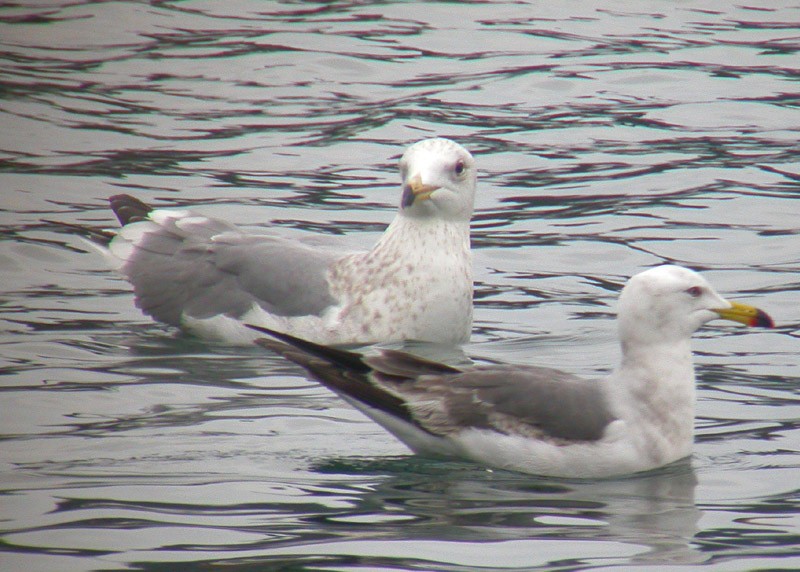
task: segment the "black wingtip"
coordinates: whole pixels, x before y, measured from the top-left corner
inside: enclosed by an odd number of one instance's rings
[[[302,367],[315,379],[333,391],[361,403],[370,408],[383,411],[392,416],[419,427],[422,431],[431,432],[416,420],[403,399],[385,388],[370,381],[369,375],[374,369],[367,365],[360,354],[311,342],[285,333],[250,324],[245,324],[251,329],[266,334],[275,339],[263,338],[256,340],[256,343],[271,350]]]
[[[319,357],[346,368],[361,373],[366,373],[372,370],[363,360],[360,354],[332,347],[319,344],[281,332],[253,324],[245,324],[248,328],[268,335],[306,353]],[[260,343],[257,339],[255,343]]]

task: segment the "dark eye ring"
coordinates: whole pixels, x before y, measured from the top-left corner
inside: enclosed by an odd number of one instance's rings
[[[695,298],[699,297],[702,293],[702,288],[698,286],[694,286],[689,288],[685,291],[694,298]]]
[[[465,165],[463,161],[459,160],[460,161],[457,161],[455,165],[454,170],[457,175],[461,175],[464,171],[465,169]]]

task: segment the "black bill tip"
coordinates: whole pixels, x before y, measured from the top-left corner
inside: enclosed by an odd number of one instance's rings
[[[414,203],[416,196],[413,190],[410,185],[406,185],[403,187],[403,191],[401,199],[401,204],[403,208],[408,208]]]
[[[762,310],[758,309],[752,321],[751,326],[769,328],[774,328],[775,324],[771,316]]]

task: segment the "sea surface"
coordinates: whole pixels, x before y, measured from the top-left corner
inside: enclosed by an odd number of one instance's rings
[[[800,56],[800,5],[796,0],[379,2],[151,1],[32,0],[0,4],[0,569],[9,571],[206,570],[466,571],[630,569],[786,570],[800,568]],[[115,228],[107,197],[126,192],[160,207],[188,207],[247,226],[342,237],[364,249],[376,242],[400,201],[396,161],[407,144],[432,136],[452,137],[474,153],[480,172],[473,236],[476,298],[474,336],[462,349],[415,345],[411,350],[449,361],[536,363],[590,376],[605,375],[616,361],[615,299],[626,278],[647,267],[670,261],[700,270],[725,297],[755,304],[775,317],[777,329],[760,330],[714,321],[695,336],[698,389],[695,453],[692,458],[644,475],[597,481],[555,480],[414,456],[380,428],[266,350],[204,343],[155,323],[136,310],[130,287],[91,248],[50,221]]]

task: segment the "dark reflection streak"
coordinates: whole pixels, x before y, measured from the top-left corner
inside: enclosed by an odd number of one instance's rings
[[[703,367],[703,374],[699,382],[699,387],[708,390],[712,390],[730,396],[735,399],[741,399],[744,403],[753,404],[765,403],[769,405],[790,406],[800,404],[800,399],[795,392],[783,392],[788,387],[799,387],[796,382],[800,381],[800,377],[789,377],[772,374],[761,374],[757,376],[739,371],[732,367],[712,364],[708,364]],[[765,395],[747,393],[752,389],[757,389],[763,391],[780,391],[779,396],[772,397]]]
[[[766,517],[782,515],[796,515],[800,508],[800,488],[793,491],[788,491],[779,497],[765,497],[763,502],[748,502],[744,500],[732,505],[718,504],[713,508],[727,510],[736,513],[750,513],[757,516],[751,517],[753,520]],[[795,547],[800,541],[800,534],[797,534],[797,541],[793,543]],[[743,518],[739,522],[746,522],[751,519]]]
[[[26,164],[16,161],[0,161],[0,172],[16,172],[23,170],[28,173],[59,175],[100,175],[123,179],[127,174],[164,175],[175,175],[186,174],[191,171],[182,167],[180,163],[191,162],[201,162],[212,157],[228,157],[238,155],[241,150],[206,151],[156,150],[139,149],[133,150],[120,149],[107,151],[83,153],[98,158],[67,165],[48,165]]]
[[[120,4],[140,17],[124,24],[133,44],[79,42],[75,49],[34,46],[52,27],[64,45],[71,14],[114,14],[113,4],[70,0],[60,9],[11,4],[0,20],[30,34],[30,46],[7,46],[0,94],[18,124],[91,141],[102,151],[58,153],[42,145],[4,151],[0,173],[86,177],[99,187],[141,188],[161,206],[221,205],[340,209],[392,210],[394,206],[362,201],[376,181],[336,166],[285,173],[244,166],[254,139],[268,147],[284,133],[297,156],[305,146],[385,145],[416,127],[458,135],[494,169],[481,185],[489,206],[475,216],[473,244],[489,262],[491,279],[476,284],[476,306],[507,311],[558,303],[561,319],[606,316],[624,277],[602,262],[577,274],[522,272],[504,249],[544,245],[587,257],[610,246],[647,265],[667,260],[657,253],[669,238],[686,242],[682,251],[723,272],[733,266],[754,272],[753,293],[790,297],[798,264],[791,253],[761,266],[712,254],[713,238],[732,231],[745,238],[797,236],[790,217],[797,197],[796,141],[781,124],[729,129],[667,123],[696,95],[670,92],[671,80],[706,82],[720,101],[783,118],[798,106],[796,95],[779,92],[800,75],[784,57],[800,50],[790,33],[797,23],[772,21],[765,8],[754,23],[736,11],[660,15],[582,9],[544,21],[508,3],[502,11],[520,19],[472,21],[466,28],[503,34],[500,42],[451,50],[452,29],[437,30],[439,20],[408,11],[395,19],[384,15],[382,2],[242,3],[243,11],[174,0]],[[184,572],[202,567],[247,570],[318,568],[466,569],[446,541],[473,541],[480,551],[516,538],[543,549],[527,557],[542,568],[580,569],[606,565],[641,565],[651,554],[661,564],[758,562],[789,555],[798,542],[785,522],[799,508],[792,490],[739,501],[718,467],[703,467],[721,503],[705,502],[704,531],[697,536],[692,484],[679,488],[674,472],[648,486],[567,483],[403,456],[366,461],[325,459],[308,469],[301,452],[273,460],[271,448],[241,453],[241,441],[262,436],[250,419],[324,417],[331,396],[310,385],[296,372],[258,354],[186,342],[146,320],[113,321],[118,300],[133,308],[129,289],[98,289],[91,272],[79,283],[75,268],[65,262],[67,285],[42,284],[58,278],[42,273],[3,297],[6,322],[14,329],[7,348],[16,357],[0,374],[23,372],[8,391],[29,392],[38,436],[20,435],[10,485],[20,491],[20,516],[9,520],[4,550],[29,553],[45,564],[60,554],[91,558],[107,551],[50,547],[65,538],[74,546],[113,548],[112,558],[72,564]],[[713,370],[701,378],[701,389],[732,405],[783,408],[768,420],[740,411],[732,419],[701,418],[700,443],[732,457],[738,441],[771,441],[752,457],[766,480],[795,460],[780,444],[799,429],[791,415],[793,379]],[[0,240],[63,251],[73,244],[52,239],[52,227],[13,223],[46,208],[68,218],[114,224],[105,203],[76,190],[62,199],[47,196],[45,206],[14,207]],[[252,219],[284,216],[275,225],[329,233],[382,230],[383,224],[350,221],[312,222],[256,209]],[[757,203],[787,215],[748,225],[715,224],[726,200],[746,209]],[[525,330],[488,313],[480,335],[532,344],[559,339]],[[306,77],[305,63],[367,64],[372,74]],[[527,100],[505,105],[503,90],[552,80],[557,89],[540,105],[534,86]],[[753,99],[725,98],[721,78],[752,79]],[[323,553],[313,542],[363,541],[364,553]],[[261,456],[263,474],[236,463],[209,465],[209,457]],[[479,2],[443,6],[485,18],[501,11]],[[380,541],[408,543],[403,556],[369,556]],[[532,55],[509,47],[515,36],[528,44],[538,36],[553,39]],[[570,540],[602,546],[603,555],[571,557]],[[162,175],[211,181],[200,193]],[[59,452],[50,457],[25,450],[35,437]],[[262,67],[253,79],[231,70],[242,63]],[[245,503],[205,484],[248,495]],[[716,63],[722,49],[743,60]],[[162,403],[159,396],[174,390],[178,403]],[[666,90],[636,80],[657,76]],[[270,77],[270,56],[285,65]],[[795,324],[775,333],[798,338]],[[566,284],[579,283],[581,292],[558,292]],[[561,555],[548,564],[548,542]],[[689,173],[674,189],[671,174]],[[198,58],[214,59],[208,67],[191,65]],[[762,351],[759,372],[773,361]],[[292,475],[272,469],[285,460]],[[387,161],[365,168],[395,170]],[[146,151],[110,148],[130,143]],[[216,447],[219,435],[237,442]],[[592,90],[595,81],[616,93]],[[543,232],[528,222],[543,219]],[[584,35],[559,31],[592,29]]]
[[[666,222],[666,220],[653,213],[658,208],[673,207],[685,209],[692,208],[692,204],[687,202],[691,199],[701,197],[707,201],[713,189],[703,187],[674,192],[667,194],[636,196],[609,194],[577,195],[567,192],[560,194],[552,194],[510,195],[503,199],[504,208],[479,211],[473,219],[477,228],[489,228],[493,226],[508,226],[507,221],[538,219],[562,219],[567,220],[609,214],[618,214],[641,207],[647,207],[649,212],[639,213],[643,217]],[[542,180],[542,173],[536,173],[536,178],[524,177],[520,176],[512,186],[533,189],[543,186],[555,185],[558,179]],[[705,208],[702,204],[694,208]],[[715,228],[731,228],[721,226]]]
[[[234,570],[260,569],[284,558],[271,556],[269,550],[299,548],[317,542],[429,539],[458,542],[506,539],[606,540],[613,529],[613,537],[650,549],[636,558],[642,561],[668,562],[672,551],[686,551],[700,515],[693,502],[696,479],[687,463],[677,464],[660,471],[613,482],[576,482],[485,470],[467,463],[444,462],[406,456],[373,460],[332,459],[319,462],[313,469],[320,476],[312,484],[290,483],[285,486],[295,492],[295,502],[236,502],[203,504],[144,500],[115,500],[101,496],[91,499],[67,496],[58,502],[54,513],[70,513],[71,522],[28,529],[55,532],[66,527],[135,530],[174,526],[213,530],[221,519],[235,521],[224,528],[250,534],[233,543],[215,544],[212,538],[203,543],[176,543],[169,545],[170,550],[191,552],[229,550],[252,555],[233,559],[191,560],[191,570],[202,564],[223,564]],[[155,562],[130,563],[134,568],[176,570],[172,561],[167,568]],[[131,475],[124,478],[133,484],[147,486],[150,475]],[[394,557],[357,557],[357,561],[394,562]],[[348,475],[348,483],[325,479],[324,474]],[[404,556],[403,567],[407,569],[410,559]],[[328,558],[311,554],[317,562]],[[114,513],[116,517],[102,517],[103,513]],[[161,487],[172,484],[159,480]]]
[[[698,421],[705,423],[714,420],[713,430],[706,429],[695,437],[696,443],[711,443],[730,440],[740,441],[749,441],[753,440],[764,441],[778,441],[785,438],[785,436],[800,429],[800,422],[793,422],[785,421],[781,422],[773,421],[768,426],[758,427],[741,427],[742,422],[722,419],[716,419],[704,417],[698,417]],[[721,431],[717,429],[724,427],[731,427],[732,429]],[[779,454],[776,450],[772,454]]]
[[[716,564],[724,568],[726,563],[730,566],[732,562],[740,562],[764,558],[764,550],[769,550],[770,557],[776,560],[782,557],[792,558],[797,556],[796,546],[800,543],[800,535],[793,534],[778,530],[764,530],[762,522],[758,526],[711,528],[697,535],[695,540],[698,550],[706,551],[711,554],[706,562],[712,566]],[[734,556],[726,555],[735,550]]]
[[[47,239],[38,237],[30,237],[23,234],[32,230],[40,230],[47,225],[24,225],[20,228],[0,228],[0,241],[10,240],[22,244],[31,244],[55,247],[81,253],[89,252],[86,249],[78,248],[71,245],[64,241]],[[27,290],[23,292],[11,292],[7,291],[2,294],[11,297],[18,296],[23,298],[30,295],[31,290]],[[37,227],[39,228],[31,228],[31,226]]]
[[[54,512],[58,513],[91,510],[117,509],[128,510],[138,510],[145,509],[150,513],[168,515],[195,515],[212,516],[227,515],[231,516],[264,515],[282,513],[291,514],[297,510],[316,512],[321,508],[321,504],[311,502],[298,504],[290,503],[252,503],[243,503],[227,504],[223,506],[201,505],[175,502],[131,501],[97,498],[98,499],[68,498],[59,502]],[[346,494],[353,492],[344,487],[327,486],[325,492],[316,487],[308,487],[309,492],[314,492],[318,496],[329,496]],[[155,521],[147,521],[155,525]]]
[[[37,546],[33,547],[15,544],[11,542],[4,540],[2,547],[3,551],[7,551],[11,553],[25,554],[60,556],[81,557],[87,558],[100,557],[115,554],[118,550],[108,550],[85,548],[53,548]]]
[[[792,181],[796,181],[800,182],[800,174],[787,171],[779,169],[775,167],[768,165],[759,165],[759,169],[781,175]],[[790,188],[796,193],[800,196],[800,190],[795,185]]]
[[[57,23],[62,22],[66,22],[70,20],[89,19],[90,15],[68,17],[64,16],[56,17],[52,17],[62,11],[59,9],[45,9],[40,12],[35,14],[21,14],[17,16],[6,14],[0,16],[0,22],[13,25],[40,25]]]
[[[756,30],[766,30],[770,31],[775,30],[800,30],[800,23],[794,22],[786,22],[774,20],[761,22],[738,20],[731,20],[735,25],[743,29]]]
[[[313,5],[306,4],[301,8],[281,10],[278,15],[266,12],[261,13],[255,12],[249,12],[246,17],[233,14],[216,12],[210,14],[199,8],[194,8],[185,4],[177,4],[172,0],[151,0],[152,5],[164,10],[209,17],[215,20],[229,20],[249,22],[260,21],[268,21],[278,23],[306,23],[315,21],[313,17],[322,15],[335,14],[345,14],[362,6],[364,2],[358,1],[342,1],[317,3]],[[361,14],[352,14],[349,19],[357,21],[366,19]],[[375,17],[368,17],[367,21],[373,21]],[[340,22],[344,20],[338,19],[334,21]]]
[[[107,54],[101,59],[73,60],[55,58],[45,59],[38,57],[29,57],[7,52],[0,52],[3,58],[22,65],[12,67],[14,76],[35,78],[36,82],[31,84],[18,81],[4,80],[1,93],[7,92],[21,96],[34,98],[41,94],[51,93],[58,94],[74,91],[79,93],[83,91],[102,91],[109,88],[97,82],[72,80],[66,80],[68,75],[77,72],[90,72],[104,65],[117,61],[125,61],[133,57],[129,54],[115,56]],[[129,46],[109,46],[108,49],[124,49]]]
[[[97,319],[60,319],[54,323],[35,323],[28,320],[18,320],[10,318],[4,319],[9,323],[22,325],[26,326],[26,331],[31,332],[54,333],[66,333],[71,331],[80,332],[102,331],[104,327],[118,315],[116,312],[93,312],[93,316],[98,314],[107,316],[108,320],[104,322]],[[25,310],[21,309],[15,309],[8,313],[13,314],[15,313],[26,314]],[[72,311],[59,309],[65,316],[69,315]],[[106,292],[105,295],[110,296],[112,293]],[[76,313],[81,314],[86,312],[77,311]],[[91,296],[102,295],[102,292]],[[90,298],[88,295],[81,298]],[[116,292],[113,294],[118,294],[121,292]]]
[[[647,175],[676,171],[714,167],[728,167],[741,164],[741,159],[730,153],[718,149],[712,154],[685,158],[650,166],[629,165],[624,163],[591,163],[585,162],[545,169],[513,172],[497,178],[497,184],[501,186],[531,188],[531,189],[563,186],[565,183],[573,187],[595,182],[632,179]],[[729,186],[736,181],[719,181],[688,190],[698,196],[718,192],[729,192]],[[758,158],[759,161],[778,162],[791,162],[793,154],[788,150],[771,156],[765,155]],[[769,194],[776,196],[787,196],[775,193],[773,184],[772,191],[764,190]],[[673,152],[692,152],[689,148],[680,149],[676,148]],[[681,204],[685,208],[689,205]]]
[[[608,244],[621,246],[634,251],[641,252],[658,259],[660,263],[672,263],[679,264],[685,262],[670,257],[657,255],[655,246],[648,248],[642,245],[643,242],[652,243],[671,240],[670,238],[658,237],[637,237],[633,239],[629,239],[611,236],[604,236],[594,235],[576,238],[565,235],[541,235],[517,237],[507,237],[500,235],[487,235],[475,239],[475,245],[478,249],[482,247],[503,248],[544,245],[553,246],[569,243],[585,241],[597,245]],[[700,265],[693,263],[694,268],[701,269]],[[602,247],[598,246],[598,252],[602,252]],[[713,240],[711,239],[695,239],[699,240]]]
[[[148,428],[196,427],[208,423],[216,423],[227,420],[237,422],[242,421],[241,410],[259,409],[261,414],[246,416],[250,422],[278,417],[297,418],[297,414],[273,413],[268,405],[271,400],[280,400],[281,409],[294,406],[306,410],[305,417],[332,419],[344,426],[350,422],[341,418],[325,414],[316,400],[304,392],[298,394],[296,403],[287,398],[286,392],[280,393],[273,399],[269,388],[250,394],[243,393],[233,398],[217,398],[213,401],[193,404],[152,406],[146,411],[117,417],[96,415],[94,419],[86,419],[82,414],[64,415],[75,420],[70,423],[62,423],[58,428],[54,427],[45,435],[18,435],[7,433],[0,436],[0,442],[7,441],[21,442],[26,440],[57,439],[72,435],[87,437],[107,438],[111,435]],[[106,391],[131,384],[129,382],[104,382],[100,384],[62,383],[55,386],[49,385],[38,388],[44,391]],[[166,375],[158,379],[136,381],[137,388],[149,385],[162,386],[166,383],[190,387],[200,385],[203,381],[186,381]],[[221,382],[214,382],[217,388],[225,387],[240,388],[243,384],[232,382]],[[105,372],[104,368],[85,368],[90,371]],[[328,402],[327,395],[322,400]]]
[[[673,62],[626,62],[622,64],[610,63],[596,64],[593,68],[596,72],[613,71],[622,66],[628,71],[638,69],[642,69],[650,71],[682,71],[705,72],[711,75],[722,75],[728,77],[767,75],[776,77],[797,78],[800,74],[797,69],[772,66],[752,66],[720,65],[688,61],[675,61]]]
[[[237,551],[251,550],[252,556],[224,560],[217,558],[201,562],[211,567],[220,563],[234,570],[271,569],[289,559],[298,563],[290,548],[301,549],[317,542],[435,539],[444,542],[477,542],[502,539],[509,540],[553,539],[562,540],[607,540],[610,536],[649,550],[635,558],[639,562],[669,562],[674,551],[682,555],[691,551],[688,545],[700,514],[693,502],[696,477],[685,465],[672,466],[659,473],[646,475],[616,483],[581,483],[486,471],[467,464],[437,462],[410,457],[401,459],[359,462],[333,461],[317,465],[318,473],[347,474],[366,483],[359,489],[345,489],[332,482],[331,487],[306,489],[308,503],[240,504],[223,507],[186,506],[184,511],[201,516],[259,516],[259,509],[271,524],[264,539],[237,543]],[[369,563],[381,567],[416,567],[428,569],[435,563],[422,558],[353,556],[334,557],[313,553],[304,558],[306,563],[327,564],[338,562],[361,566]],[[214,549],[214,545],[186,544],[174,548],[194,551]],[[146,504],[147,513],[171,512],[172,506]],[[162,569],[158,563],[142,562],[133,565],[149,570]],[[236,530],[258,532],[261,525],[244,523]],[[117,507],[123,511],[140,511],[138,502]],[[77,514],[95,507],[64,506]],[[272,556],[269,550],[280,548],[284,556]],[[564,519],[570,524],[559,524]]]

